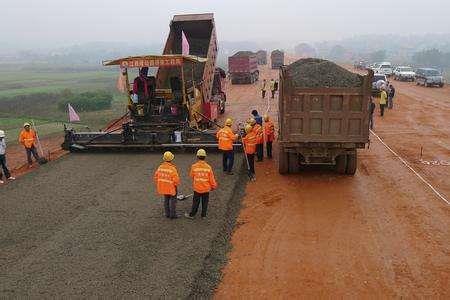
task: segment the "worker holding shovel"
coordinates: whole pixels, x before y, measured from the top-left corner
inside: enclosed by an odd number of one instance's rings
[[[190,213],[185,213],[185,217],[192,219],[194,218],[198,210],[200,203],[200,201],[202,205],[202,209],[201,214],[202,219],[206,217],[209,199],[209,192],[217,188],[217,183],[215,179],[214,173],[211,166],[205,161],[206,157],[206,151],[203,149],[199,149],[197,152],[198,161],[191,166],[190,175],[192,179],[194,192],[192,208]]]
[[[180,180],[176,166],[172,163],[174,156],[172,152],[166,151],[163,155],[163,162],[154,173],[154,181],[157,189],[157,193],[164,197],[164,202],[165,214],[166,218],[175,219],[178,217],[176,213],[177,196],[177,187],[180,182]]]
[[[19,136],[19,143],[23,145],[26,151],[27,159],[29,168],[31,168],[33,163],[32,161],[32,157],[30,156],[33,156],[38,163],[40,159],[40,158],[37,152],[35,145],[37,138],[36,132],[32,129],[30,123],[24,123],[23,128],[24,128],[21,132]]]

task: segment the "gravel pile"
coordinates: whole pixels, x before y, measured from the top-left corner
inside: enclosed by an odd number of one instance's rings
[[[217,154],[210,154],[207,161],[214,167],[219,185],[218,191],[211,193],[208,218],[191,220],[184,218],[172,220],[164,218],[161,198],[154,193],[152,174],[161,161],[160,154],[129,154],[110,153],[106,154],[75,154],[43,166],[37,170],[1,188],[0,219],[0,298],[89,298],[93,297],[114,298],[167,298],[210,297],[220,278],[220,270],[226,260],[226,253],[229,248],[229,236],[233,228],[246,180],[244,171],[239,172],[239,166],[243,166],[242,156],[237,156],[234,176],[224,175],[221,170],[222,158]],[[194,154],[176,154],[175,161],[183,181],[179,190],[186,194],[191,193],[191,181],[187,179],[189,167],[195,160]],[[181,214],[190,209],[192,200],[178,202],[177,212]]]
[[[308,58],[306,59],[301,59],[287,66],[287,72],[295,87],[306,88],[334,87],[339,88],[352,88],[361,87],[363,83],[363,76],[351,72],[343,68],[332,62],[325,60],[313,58]]]
[[[233,57],[237,57],[250,56],[255,55],[255,53],[251,51],[240,51],[236,52],[233,56]]]

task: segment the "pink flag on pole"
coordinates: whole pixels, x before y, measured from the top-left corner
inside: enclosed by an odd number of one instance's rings
[[[182,55],[189,55],[190,49],[190,47],[188,41],[184,32],[183,30],[182,32]]]
[[[79,116],[74,109],[70,104],[69,102],[68,106],[69,118],[69,122],[78,122],[80,121],[80,117]]]

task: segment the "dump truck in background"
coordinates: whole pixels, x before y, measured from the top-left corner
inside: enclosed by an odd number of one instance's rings
[[[259,80],[259,75],[257,58],[256,54],[250,51],[238,51],[232,56],[228,57],[228,71],[230,74],[232,84],[251,84]]]
[[[357,148],[364,148],[369,141],[369,114],[368,109],[371,93],[371,83],[373,72],[363,76],[351,72],[329,61],[318,59],[301,59],[290,65],[281,67],[280,75],[279,116],[279,172],[282,174],[298,172],[301,165],[316,165],[320,164],[333,165],[338,173],[352,175],[356,172],[357,162]]]
[[[273,69],[277,69],[284,65],[284,52],[280,50],[275,50],[271,52],[271,68]]]
[[[267,51],[263,50],[260,50],[256,52],[257,60],[258,65],[266,65],[267,63]]]

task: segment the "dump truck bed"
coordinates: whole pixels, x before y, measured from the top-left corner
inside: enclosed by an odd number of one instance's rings
[[[301,165],[314,165],[319,164],[334,165],[337,173],[352,175],[356,173],[357,159],[357,148],[364,148],[369,139],[369,114],[368,109],[371,93],[371,81],[373,73],[363,76],[351,72],[331,62],[318,59],[302,59],[288,66],[282,66],[280,70],[279,121],[280,128],[279,137],[279,172],[283,174],[299,172]]]
[[[185,70],[186,78],[189,85],[193,73],[196,84],[201,83],[200,88],[204,98],[204,102],[210,102],[212,95],[212,89],[217,53],[217,42],[214,19],[214,15],[210,12],[205,14],[175,15],[170,24],[170,31],[164,49],[163,54],[178,54],[182,52],[182,32],[184,32],[190,47],[190,55],[198,56],[207,59],[205,63],[194,65],[196,66],[186,66]],[[157,80],[158,88],[167,88],[171,76],[174,76],[170,69],[162,69],[158,71]],[[192,71],[192,67],[195,69]]]
[[[370,98],[370,82],[366,76],[362,87],[358,88],[298,88],[293,86],[292,82],[284,68],[282,67],[280,75],[280,99],[279,103],[280,125],[280,135],[281,143],[315,143],[319,142],[332,143],[353,143],[362,146],[369,141],[369,131],[368,120],[369,122],[368,106]]]
[[[258,67],[256,54],[252,53],[246,54],[239,54],[239,52],[234,55],[228,58],[228,68],[230,73],[252,73],[258,70]]]
[[[284,52],[279,50],[275,50],[271,52],[271,63],[272,69],[276,69],[284,65]]]

